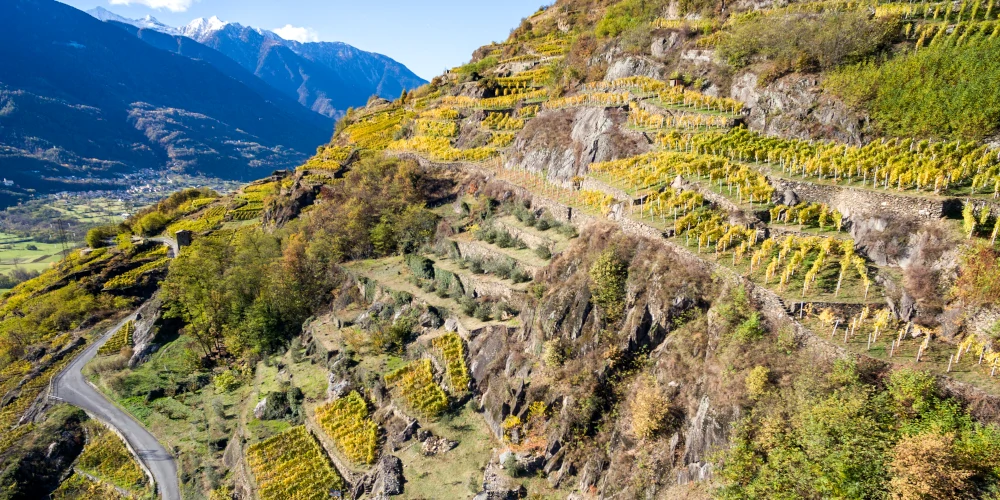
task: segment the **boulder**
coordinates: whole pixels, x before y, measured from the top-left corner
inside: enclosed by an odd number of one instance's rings
[[[254,416],[260,420],[278,420],[286,417],[291,413],[291,409],[287,395],[282,392],[271,392],[262,399],[254,408]]]
[[[432,436],[422,442],[421,453],[425,456],[433,456],[445,453],[457,447],[459,443],[445,438],[437,437]]]
[[[666,57],[679,45],[680,33],[676,32],[671,32],[669,35],[661,37],[654,38],[651,45],[651,53],[653,57],[662,59]]]

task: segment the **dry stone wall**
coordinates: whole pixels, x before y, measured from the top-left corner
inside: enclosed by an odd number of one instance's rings
[[[888,191],[862,189],[851,187],[824,185],[797,181],[769,175],[768,181],[775,189],[778,197],[789,191],[795,193],[800,201],[823,203],[843,213],[846,217],[854,219],[885,216],[892,216],[911,219],[930,220],[938,219],[945,215],[946,206],[955,200],[941,197],[905,195]]]

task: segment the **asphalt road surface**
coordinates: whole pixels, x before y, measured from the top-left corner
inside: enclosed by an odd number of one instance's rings
[[[159,443],[155,437],[133,418],[114,404],[87,382],[81,370],[96,354],[99,349],[125,322],[136,319],[134,314],[106,332],[98,341],[91,345],[59,374],[53,384],[51,395],[56,399],[83,409],[92,416],[118,430],[125,438],[154,477],[160,496],[165,500],[180,500],[180,496],[176,462],[166,448]]]

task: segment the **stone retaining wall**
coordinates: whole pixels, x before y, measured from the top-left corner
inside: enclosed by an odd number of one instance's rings
[[[769,182],[774,187],[779,198],[786,191],[793,191],[803,201],[826,204],[842,213],[849,218],[864,218],[888,215],[919,220],[934,220],[944,216],[947,204],[954,203],[955,199],[940,197],[903,195],[892,191],[871,190],[851,187],[816,184],[791,180],[771,175],[767,177]]]
[[[515,225],[509,224],[496,219],[495,223],[497,227],[506,231],[516,238],[519,239],[533,249],[543,246],[551,250],[555,244],[554,240],[540,236],[525,230]]]
[[[477,258],[485,260],[509,259],[515,260],[516,264],[530,274],[533,275],[542,268],[521,262],[490,247],[486,244],[476,241],[472,242],[456,241],[457,246],[461,257],[467,259]]]

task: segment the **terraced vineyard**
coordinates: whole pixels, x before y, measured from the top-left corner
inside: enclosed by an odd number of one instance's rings
[[[166,267],[171,259],[165,257],[142,265],[112,278],[105,283],[104,290],[108,291],[119,290],[129,288],[137,285],[141,277],[146,274]]]
[[[410,363],[385,375],[386,384],[394,389],[405,401],[408,407],[420,416],[432,419],[439,417],[448,407],[448,400],[447,396],[434,380],[433,366],[430,360],[422,359]]]
[[[87,427],[88,433],[88,442],[80,456],[76,465],[77,469],[117,488],[140,495],[148,494],[150,489],[147,477],[142,469],[121,440],[116,434],[95,421],[90,421]]]
[[[327,434],[333,439],[341,453],[356,464],[363,465],[370,465],[375,462],[378,444],[378,426],[370,417],[367,404],[357,391],[352,391],[348,395],[320,407],[316,409],[316,420]]]
[[[319,444],[304,426],[297,426],[264,441],[248,446],[246,454],[247,462],[252,472],[258,488],[258,494],[262,500],[307,499],[322,499],[329,498],[332,491],[344,491],[346,485],[343,479],[332,465]]]
[[[469,386],[470,380],[467,366],[465,360],[465,348],[461,337],[454,333],[448,333],[433,340],[434,347],[438,349],[445,360],[446,368],[446,373],[452,393],[457,394],[461,394],[467,391]]]
[[[135,331],[135,321],[128,321],[117,331],[107,341],[98,351],[98,355],[116,355],[121,352],[124,348],[133,346],[133,341],[132,337]]]

